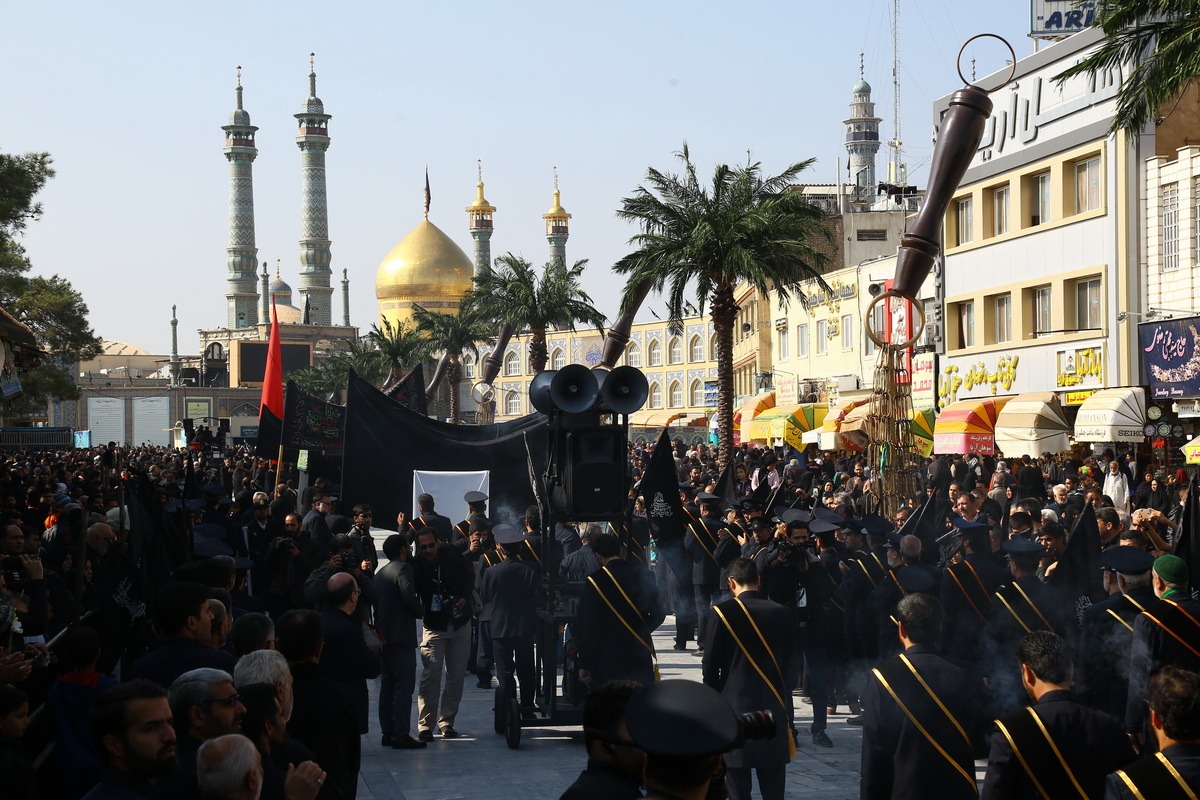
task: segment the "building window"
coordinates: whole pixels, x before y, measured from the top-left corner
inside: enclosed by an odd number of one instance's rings
[[[690,406],[694,408],[703,408],[705,404],[705,391],[703,381],[697,379],[692,382],[690,389]]]
[[[843,315],[841,319],[842,349],[851,351],[854,347],[854,329],[851,315]]]
[[[1076,192],[1075,199],[1075,213],[1079,213],[1099,209],[1101,205],[1101,182],[1100,159],[1098,156],[1075,163]]]
[[[517,352],[513,351],[506,354],[504,358],[504,374],[507,376],[516,376],[520,374],[521,367],[520,362],[520,357]]]
[[[693,335],[689,341],[689,362],[695,363],[704,361],[704,345],[702,337],[698,335]]]
[[[806,324],[802,324],[797,327],[797,335],[798,357],[807,357],[809,354],[809,326]]]
[[[668,395],[669,407],[674,408],[678,408],[683,407],[683,388],[681,382],[677,381],[673,381],[670,385]]]
[[[777,329],[778,349],[777,358],[781,359],[785,359],[789,358],[789,332],[787,327],[781,327]]]
[[[626,362],[628,366],[635,367],[642,367],[642,356],[640,346],[635,342],[630,342],[627,348],[626,355]]]
[[[556,348],[551,352],[550,363],[550,368],[554,370],[562,369],[566,363],[565,352],[560,348]]]
[[[505,411],[506,415],[520,415],[522,410],[521,407],[521,394],[514,391],[509,391],[506,397],[505,404]]]
[[[974,332],[974,314],[973,301],[957,303],[957,310],[956,317],[958,346],[962,348],[973,347],[975,343]]]
[[[1077,330],[1092,329],[1100,329],[1102,325],[1102,311],[1101,278],[1094,278],[1086,280],[1077,281],[1075,285],[1076,301],[1076,326]]]
[[[993,190],[993,235],[998,236],[1008,233],[1010,229],[1009,217],[1010,211],[1010,187],[1006,185]]]
[[[709,355],[708,361],[717,361],[717,340],[715,332],[709,339],[708,347]]]
[[[828,352],[828,320],[818,320],[816,324],[816,353],[820,356]]]
[[[1162,269],[1166,271],[1177,270],[1180,264],[1178,183],[1162,185],[1160,192],[1160,246]]]
[[[973,198],[965,198],[956,202],[956,223],[957,237],[956,244],[961,245],[966,244],[972,240],[973,219]]]
[[[884,229],[861,229],[857,231],[857,241],[887,241],[887,231]]]
[[[662,344],[657,340],[651,340],[648,346],[648,358],[649,366],[662,366]]]
[[[1052,330],[1052,290],[1050,286],[1035,287],[1033,294],[1034,304],[1034,326],[1033,333],[1035,337],[1046,334]]]
[[[882,302],[877,304],[871,309],[869,321],[870,330],[874,331],[878,335],[886,337],[888,332],[885,329],[885,303]],[[864,334],[864,353],[869,356],[874,354],[877,348],[873,340],[868,336]]]
[[[1010,342],[1012,338],[1012,311],[1010,295],[1001,295],[993,298],[993,327],[994,343]]]
[[[1031,226],[1036,226],[1050,221],[1052,217],[1051,210],[1051,176],[1048,171],[1036,175],[1031,178],[1032,195],[1031,202],[1032,213],[1031,220]]]
[[[669,364],[679,364],[683,362],[683,346],[680,337],[673,337],[669,340],[668,357]]]
[[[462,361],[464,377],[468,378],[472,378],[476,377],[476,359],[474,354],[468,353],[463,356]]]
[[[652,382],[649,387],[649,393],[648,406],[653,409],[662,408],[663,399],[661,386],[656,382]]]

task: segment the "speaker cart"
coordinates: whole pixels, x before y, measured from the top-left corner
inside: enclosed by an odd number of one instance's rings
[[[535,641],[535,666],[539,677],[536,708],[521,709],[511,687],[496,688],[493,729],[514,749],[519,746],[522,728],[574,726],[582,724],[582,706],[588,690],[579,679],[575,653],[570,645],[569,628],[576,621],[584,582],[559,577],[556,532],[558,522],[608,522],[628,548],[633,508],[628,493],[631,477],[628,464],[628,415],[642,407],[648,395],[648,381],[638,369],[623,366],[610,371],[570,365],[560,370],[542,372],[530,383],[530,400],[536,409],[548,415],[550,431],[545,473],[534,488],[541,514],[539,558],[543,568],[543,600],[537,614],[539,623]]]

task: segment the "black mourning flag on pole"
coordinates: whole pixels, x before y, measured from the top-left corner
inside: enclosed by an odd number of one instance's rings
[[[283,421],[272,412],[266,405],[261,405],[260,412],[258,435],[255,450],[256,457],[275,461],[278,457],[278,452],[283,431]]]
[[[714,492],[721,500],[723,504],[727,505],[733,501],[737,500],[733,476],[733,462],[731,460],[722,471],[716,483]]]
[[[1081,614],[1084,607],[1105,597],[1103,587],[1099,557],[1101,546],[1099,531],[1092,504],[1085,504],[1073,527],[1053,572],[1047,579],[1047,583],[1064,590],[1076,604],[1076,609]]]
[[[344,445],[346,407],[328,402],[303,391],[293,381],[288,381],[282,430],[284,448],[319,450],[341,450]]]
[[[1193,588],[1192,593],[1195,597],[1200,589],[1200,498],[1197,494],[1200,489],[1200,485],[1194,476],[1189,483],[1187,497],[1184,505],[1179,527],[1175,534],[1172,552],[1187,564]]]
[[[639,488],[645,503],[652,537],[664,541],[682,539],[685,523],[685,515],[680,496],[678,479],[670,440],[665,428],[655,446]]]
[[[418,363],[394,385],[384,390],[387,396],[409,409],[423,416],[428,416],[423,365]]]
[[[898,532],[903,535],[915,535],[922,541],[922,562],[930,564],[936,564],[947,561],[953,549],[950,539],[938,541],[949,532],[945,525],[946,507],[937,492],[927,497],[924,503],[909,516]],[[943,556],[943,548],[946,552]]]

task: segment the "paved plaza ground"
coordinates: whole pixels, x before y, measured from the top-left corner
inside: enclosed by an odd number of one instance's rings
[[[463,701],[456,725],[462,736],[455,740],[436,739],[424,750],[398,751],[382,748],[376,720],[372,718],[372,731],[364,741],[358,798],[362,800],[517,800],[521,798],[557,798],[585,766],[586,757],[580,727],[524,728],[519,749],[512,751],[492,729],[492,690],[476,689],[474,676],[468,676]],[[788,767],[787,798],[858,798],[861,729],[846,724],[845,707],[829,719],[828,733],[835,747],[817,749],[806,734],[811,709],[798,697],[800,738],[798,755]],[[700,680],[700,659],[687,652],[672,651],[674,623],[670,616],[654,636],[663,677]],[[372,709],[377,696],[377,682],[372,682]]]

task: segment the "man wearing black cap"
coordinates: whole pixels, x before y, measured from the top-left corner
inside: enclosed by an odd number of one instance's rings
[[[742,548],[741,556],[753,560],[760,573],[764,572],[768,560],[773,553],[774,526],[764,515],[753,518],[751,525],[751,537]]]
[[[1135,619],[1130,664],[1129,681],[1125,723],[1132,736],[1140,743],[1144,727],[1147,691],[1150,678],[1165,666],[1172,665],[1200,673],[1200,602],[1193,601],[1188,594],[1189,576],[1186,562],[1174,555],[1163,555],[1156,559],[1152,567],[1152,586],[1158,601],[1150,605]]]
[[[271,515],[270,498],[262,491],[253,496],[251,507],[251,517],[241,529],[241,538],[245,545],[246,555],[254,561],[254,565],[251,569],[247,587],[247,592],[256,597],[265,598],[269,587],[268,552],[271,542],[285,533],[283,526],[275,521]]]
[[[963,554],[961,560],[947,565],[941,583],[939,596],[944,613],[941,646],[942,652],[961,661],[977,665],[982,663],[981,637],[996,592],[1009,576],[992,556],[989,524],[955,518],[952,523],[959,532],[959,541]]]
[[[1116,800],[1140,800],[1144,798],[1195,797],[1200,790],[1200,674],[1169,666],[1163,669],[1151,679],[1148,696],[1151,726],[1157,741],[1157,753],[1137,761],[1107,778],[1105,798]]]
[[[422,493],[417,496],[417,516],[412,520],[406,520],[398,519],[401,532],[406,532],[415,537],[416,532],[426,527],[432,528],[436,531],[439,541],[443,543],[451,542],[459,544],[461,550],[466,548],[462,544],[468,534],[468,530],[465,525],[460,533],[457,528],[452,529],[450,519],[436,512],[435,508],[436,502],[434,497],[428,493]]]
[[[702,668],[704,683],[718,690],[734,710],[740,713],[769,708],[775,715],[776,735],[770,740],[749,742],[728,755],[726,781],[731,800],[750,800],[751,770],[756,772],[762,800],[782,800],[786,781],[786,766],[795,752],[790,725],[792,714],[791,688],[797,684],[798,664],[794,644],[794,630],[791,611],[768,599],[761,591],[759,574],[753,560],[744,557],[733,561],[728,570],[728,584],[734,598],[714,606],[715,619],[709,629]]]
[[[1088,607],[1082,617],[1074,691],[1088,703],[1115,716],[1123,717],[1126,709],[1128,682],[1128,671],[1135,617],[1158,600],[1151,585],[1151,571],[1155,558],[1140,547],[1116,546],[1103,551],[1100,556],[1101,567],[1116,576],[1119,593]]]
[[[1036,576],[1037,566],[1046,549],[1041,544],[1019,538],[1004,541],[1003,550],[1008,554],[1012,580],[995,594],[984,633],[985,662],[984,671],[988,674],[993,690],[993,700],[997,714],[1007,714],[1025,704],[1025,694],[1012,655],[1024,635],[1037,631],[1048,631],[1057,635],[1074,636],[1074,606],[1061,591],[1043,583]]]
[[[719,499],[714,495],[702,492],[697,495],[699,505],[699,518],[687,524],[684,539],[684,549],[692,564],[692,586],[697,618],[697,641],[703,642],[711,614],[711,606],[714,594],[719,590],[719,582],[723,565],[717,561],[717,550],[724,527],[719,518]],[[702,653],[702,648],[698,648],[697,654]]]
[[[640,797],[645,754],[631,742],[625,720],[627,704],[632,694],[642,686],[634,681],[610,681],[598,686],[590,692],[584,702],[583,711],[584,741],[588,756],[587,767],[570,787],[560,796],[559,800],[629,800]]]
[[[1071,690],[1072,668],[1069,646],[1061,637],[1043,629],[1024,635],[1017,648],[1022,688],[1034,704],[996,720],[997,733],[993,734],[986,775],[980,795],[982,800],[1044,796],[1049,798],[1102,797],[1106,774],[1131,762],[1136,755],[1117,718],[1079,702]]]
[[[652,640],[652,633],[665,620],[665,611],[654,579],[647,571],[620,558],[620,543],[615,536],[604,534],[595,538],[592,548],[600,568],[586,579],[580,601],[578,622],[574,626],[575,641],[578,648],[579,678],[593,688],[613,680],[631,680],[646,684],[653,682],[657,659]]]
[[[330,550],[330,542],[332,534],[326,521],[326,516],[332,508],[331,497],[323,491],[314,495],[313,506],[303,518],[301,526],[301,530],[308,534],[317,545],[319,557],[323,559],[328,557]]]
[[[520,686],[521,705],[531,709],[537,682],[534,661],[534,637],[537,627],[537,609],[542,588],[540,576],[535,565],[521,558],[524,535],[513,526],[502,524],[493,527],[496,550],[503,560],[482,573],[479,580],[482,602],[491,608],[489,628],[498,681],[512,697],[518,696],[514,673]]]
[[[939,571],[921,561],[922,541],[914,535],[900,536],[897,532],[888,536],[887,556],[890,570],[868,596],[866,605],[871,609],[878,634],[877,647],[877,660],[895,655],[899,646],[895,633],[895,624],[892,612],[902,598],[913,593],[925,593],[937,598],[941,575]]]
[[[901,599],[894,611],[897,634],[904,651],[874,667],[863,691],[864,718],[861,757],[861,797],[865,800],[921,800],[932,798],[977,798],[974,770],[980,719],[978,698],[984,694],[983,685],[961,668],[939,655],[936,649],[943,618],[940,602],[928,595],[914,592]]]
[[[846,545],[852,554],[840,565],[843,578],[837,590],[844,606],[845,632],[848,651],[848,688],[851,704],[856,704],[867,665],[878,657],[878,620],[868,601],[871,592],[886,576],[886,552],[882,546],[891,527],[884,519],[875,518],[883,522],[867,527],[862,520],[846,519],[842,531]],[[849,721],[852,725],[862,725],[862,718],[860,714]]]

